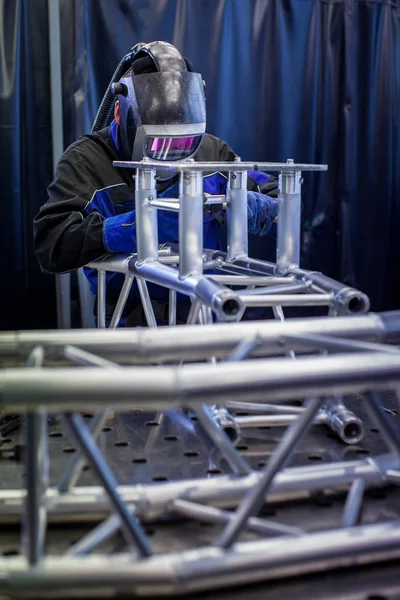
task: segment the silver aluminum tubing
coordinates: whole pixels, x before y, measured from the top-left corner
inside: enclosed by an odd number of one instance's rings
[[[145,362],[181,360],[182,356],[191,360],[203,360],[212,355],[223,358],[244,340],[258,337],[261,343],[253,354],[267,356],[282,354],[282,338],[289,335],[294,337],[317,334],[383,342],[387,341],[396,342],[400,341],[400,311],[386,313],[374,313],[352,317],[292,319],[285,322],[271,321],[245,322],[237,323],[234,328],[229,324],[215,324],[211,326],[172,329],[162,328],[158,330],[140,329],[133,330],[121,328],[114,330],[103,331],[94,329],[82,330],[70,330],[6,332],[0,333],[0,355],[9,355],[26,357],[35,346],[40,345],[53,353],[67,345],[72,345],[93,353],[112,359],[122,356]],[[293,342],[296,352],[305,352],[304,344]]]
[[[240,297],[246,307],[271,307],[276,305],[285,306],[330,306],[333,302],[333,295],[329,294],[275,294],[251,295],[244,293],[240,293]]]
[[[364,426],[360,418],[347,408],[340,396],[334,396],[325,399],[319,415],[326,425],[330,427],[335,434],[347,444],[358,444],[362,439],[364,435]]]
[[[159,410],[179,408],[192,403],[224,404],[229,400],[252,401],[260,400],[275,403],[297,399],[316,393],[323,397],[337,392],[342,394],[396,388],[400,382],[400,356],[383,353],[349,354],[309,357],[289,362],[286,358],[249,360],[244,362],[208,364],[186,364],[182,366],[164,366],[158,369],[154,378],[154,367],[143,366],[121,367],[116,378],[114,369],[82,368],[45,368],[33,371],[17,368],[0,370],[0,408],[14,413],[27,411],[45,406],[55,413],[81,409],[83,401],[87,408],[97,409],[108,405],[111,396],[115,409],[143,407]]]
[[[43,559],[45,551],[46,527],[47,523],[46,504],[46,493],[49,481],[49,459],[47,437],[47,415],[45,410],[26,413],[25,434],[26,446],[27,450],[24,457],[26,482],[25,511],[21,538],[22,552],[30,565],[35,565]],[[44,358],[44,351],[42,347],[36,347],[31,353],[27,361],[26,367],[35,369],[42,366]]]
[[[238,507],[233,518],[228,523],[218,540],[217,545],[225,549],[230,548],[235,542],[244,530],[249,517],[256,516],[260,510],[271,487],[274,479],[277,474],[284,466],[290,458],[300,440],[307,434],[308,430],[311,425],[321,403],[320,398],[312,398],[302,414],[298,416],[296,420],[289,429],[287,429],[281,441],[276,449],[269,459],[260,479],[250,492],[246,495]]]
[[[219,320],[232,321],[236,321],[241,318],[244,311],[244,307],[237,294],[228,288],[224,287],[202,275],[202,264],[200,275],[189,275],[182,277],[178,271],[173,268],[155,261],[150,261],[142,263],[136,262],[132,260],[129,266],[131,273],[138,277],[146,280],[169,288],[195,298],[210,307],[216,315]],[[189,255],[186,262],[189,265]],[[180,264],[182,264],[182,255]]]
[[[120,497],[117,490],[118,484],[112,472],[99,449],[94,439],[90,434],[84,424],[81,416],[77,414],[65,414],[66,418],[74,434],[81,446],[93,468],[97,476],[101,481],[112,505],[115,511],[120,517],[122,525],[122,532],[125,536],[127,542],[133,546],[137,546],[142,556],[148,557],[152,555],[152,551],[145,533],[137,519],[135,514],[130,511],[124,502]]]
[[[365,489],[365,484],[363,479],[357,479],[353,481],[347,496],[341,522],[341,527],[346,528],[353,527],[359,523],[361,514],[363,497]]]
[[[169,326],[174,326],[176,325],[176,321],[177,299],[177,294],[175,290],[170,289],[169,292],[168,315],[169,313],[168,322]]]
[[[156,328],[157,324],[151,300],[146,281],[140,278],[137,278],[137,284],[143,308],[145,315],[147,326],[150,327]]]
[[[328,166],[323,164],[319,165],[288,162],[284,163],[243,161],[245,162],[230,161],[226,162],[194,162],[188,161],[179,163],[174,161],[163,161],[162,164],[163,169],[169,169],[173,171],[183,172],[190,171],[209,172],[220,171],[224,172],[237,171],[262,171],[283,172],[296,170],[303,171],[328,171]],[[146,159],[139,161],[114,161],[113,165],[117,167],[135,169],[160,169],[160,161],[151,161]]]
[[[278,214],[277,237],[276,266],[276,274],[282,275],[299,266],[300,260],[301,216],[301,171],[294,168],[292,171],[282,171],[279,178]],[[288,159],[288,164],[293,164],[293,160]]]
[[[199,406],[190,407],[194,412],[203,429],[209,438],[215,445],[228,462],[231,468],[236,475],[247,475],[251,473],[251,469],[233,445],[230,438],[222,426],[217,421],[215,411],[213,411],[204,403]]]
[[[300,406],[282,405],[277,405],[261,403],[240,402],[232,401],[228,401],[226,404],[227,408],[234,410],[241,411],[247,411],[260,414],[269,413],[282,415],[285,414],[299,414],[304,411],[304,407]]]
[[[125,276],[124,282],[121,291],[119,295],[118,300],[113,313],[110,324],[110,329],[113,329],[117,327],[120,320],[128,298],[134,279],[133,277],[129,276]]]
[[[138,517],[149,520],[167,514],[170,503],[179,498],[198,503],[211,504],[222,507],[234,507],[260,479],[262,473],[254,472],[248,476],[238,477],[224,475],[208,478],[130,486],[118,486],[117,492],[126,503],[135,505]],[[368,487],[382,487],[392,480],[392,474],[398,471],[400,466],[399,460],[391,454],[383,454],[373,458],[302,467],[293,467],[282,470],[275,477],[267,500],[272,503],[306,498],[317,490],[327,488],[342,491],[348,489],[355,479],[362,478]],[[95,522],[109,516],[110,511],[109,500],[103,488],[99,486],[84,487],[80,486],[61,494],[54,488],[48,489],[46,495],[49,522],[77,521]],[[0,490],[0,522],[10,523],[20,519],[25,494],[24,490]]]
[[[214,420],[219,428],[223,429],[223,430],[230,440],[234,445],[240,438],[240,428],[237,421],[231,413],[224,406],[216,405],[211,405],[209,409]]]
[[[156,199],[157,195],[155,181],[155,171],[150,168],[143,168],[136,171],[135,190],[136,238],[137,246],[137,254],[138,262],[142,262],[148,260],[158,260],[158,235],[157,210],[150,205],[150,201]]]
[[[248,216],[247,193],[247,171],[229,172],[228,189],[227,220],[227,261],[230,262],[238,258],[246,257],[248,254]],[[240,159],[238,156],[235,161],[240,164]]]
[[[71,458],[62,476],[58,486],[59,492],[64,492],[76,484],[85,465],[85,460],[80,449]],[[64,348],[64,355],[70,360],[74,361],[76,364],[96,366],[103,368],[111,368],[119,366],[105,359],[81,350],[81,349],[70,346]],[[89,432],[96,440],[108,419],[111,410],[106,408],[102,411],[94,415],[89,424]]]
[[[290,284],[296,281],[294,277],[275,277],[263,276],[239,275],[211,274],[206,276],[222,285],[249,286],[270,286]]]
[[[158,200],[153,200],[148,202],[149,206],[155,209],[159,209],[166,210],[172,212],[179,212],[179,208],[180,206],[179,202],[173,202],[166,200],[160,200],[156,199]]]
[[[286,283],[282,285],[272,285],[269,287],[259,287],[255,289],[239,291],[238,294],[247,296],[256,295],[262,295],[285,294],[296,294],[305,292],[310,289],[310,284],[306,282],[300,283]]]
[[[263,427],[287,427],[297,420],[300,413],[296,414],[285,413],[285,414],[262,415],[244,416],[238,416],[234,418],[237,424],[241,429]],[[323,414],[318,413],[314,419],[313,424],[325,424],[326,420]]]
[[[106,271],[98,269],[97,294],[97,328],[105,328],[106,322]]]
[[[201,277],[203,270],[203,185],[202,173],[198,171],[188,171],[181,174],[179,188],[179,254],[180,258],[179,267],[179,274],[182,279],[190,276]]]
[[[400,520],[363,526],[355,528],[323,531],[286,539],[276,538],[237,543],[229,553],[211,546],[164,554],[137,561],[125,553],[112,556],[99,555],[88,557],[49,557],[38,567],[30,570],[19,557],[0,560],[1,573],[0,592],[4,594],[27,593],[41,599],[48,593],[56,594],[59,590],[72,591],[88,597],[97,598],[101,596],[115,597],[116,592],[126,593],[127,588],[136,597],[157,596],[164,598],[171,595],[192,593],[198,591],[228,587],[313,573],[397,559],[400,555]]]
[[[195,503],[182,499],[177,499],[171,505],[172,511],[189,518],[205,522],[218,523],[226,523],[234,518],[234,513],[226,511],[213,507]],[[271,536],[283,535],[290,536],[297,536],[301,535],[305,532],[300,528],[250,516],[246,525],[248,530],[264,535]]]
[[[335,297],[335,304],[336,314],[344,315],[347,314],[362,314],[368,312],[370,305],[368,296],[358,290],[347,286],[342,283],[337,281],[318,272],[306,271],[299,269],[291,269],[290,273],[298,277],[304,277],[313,284],[314,291],[333,293]]]
[[[354,340],[323,335],[314,334],[301,337],[290,336],[289,335],[282,338],[283,343],[293,344],[294,340],[298,344],[303,343],[305,347],[311,350],[321,350],[331,352],[359,352],[364,351],[368,352],[375,351],[387,352],[393,354],[399,354],[400,350],[398,347],[389,345],[367,342],[358,340]]]

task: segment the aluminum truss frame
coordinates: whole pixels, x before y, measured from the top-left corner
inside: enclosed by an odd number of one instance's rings
[[[137,255],[107,256],[88,265],[98,271],[97,315],[99,328],[106,327],[106,272],[118,272],[124,275],[124,283],[109,327],[114,329],[118,325],[134,280],[136,280],[148,326],[155,328],[157,324],[147,287],[147,281],[169,288],[169,325],[176,325],[177,292],[183,293],[191,297],[192,307],[186,323],[211,324],[215,320],[238,322],[247,307],[272,307],[276,319],[284,320],[283,306],[327,306],[330,315],[361,314],[369,310],[368,296],[320,274],[300,269],[301,189],[303,171],[326,171],[326,165],[295,164],[291,158],[285,163],[264,163],[242,162],[238,156],[234,162],[208,163],[197,163],[193,160],[179,164],[166,162],[164,167],[180,171],[179,199],[157,199],[155,184],[156,169],[159,163],[145,159],[139,162],[114,162],[116,167],[132,168],[135,172],[135,190]],[[279,173],[279,205],[276,264],[250,259],[248,252],[247,174],[248,170],[267,170]],[[316,421],[328,425],[346,444],[357,444],[363,436],[363,427],[359,418],[346,408],[340,398],[327,400]],[[262,417],[257,415],[244,419],[235,419],[225,406],[211,406],[211,413],[218,425],[223,427],[233,441],[239,442],[242,429],[264,425],[283,426],[296,416],[283,407],[280,413]],[[212,203],[227,211],[227,253],[203,249],[203,233],[201,225],[204,212]],[[179,245],[158,246],[157,210],[165,210],[179,213]],[[211,196],[203,194],[203,173],[223,170],[228,173],[227,196]],[[239,349],[243,358],[257,339]],[[294,350],[288,350],[291,357],[295,358]]]
[[[26,367],[0,370],[0,409],[26,414],[26,489],[0,491],[0,519],[4,522],[16,521],[23,513],[22,556],[0,559],[0,593],[26,597],[63,597],[79,592],[89,597],[119,593],[165,596],[171,594],[234,585],[400,557],[400,521],[359,526],[360,513],[365,489],[400,482],[400,433],[380,406],[375,391],[387,389],[398,390],[400,383],[400,348],[382,342],[398,340],[400,332],[400,312],[366,316],[291,320],[285,322],[225,324],[140,331],[74,331],[5,333],[0,335],[0,355],[21,357]],[[194,411],[207,434],[232,467],[234,475],[153,485],[119,486],[96,442],[100,424],[104,422],[111,396],[114,409],[142,408],[166,411],[178,407]],[[370,458],[308,467],[286,467],[295,449],[317,416],[327,395],[354,392],[367,393],[367,408],[388,442],[388,453]],[[253,472],[220,428],[217,433],[209,410],[210,394],[214,403],[265,401],[275,406],[284,400],[308,397],[308,401],[291,422],[262,471]],[[338,529],[312,533],[258,516],[264,502],[290,501],[327,488],[348,494]],[[142,520],[178,516],[223,524],[222,532],[211,546],[154,556]],[[56,488],[48,488],[46,436],[46,411],[63,414],[80,447]],[[83,517],[95,527],[63,556],[46,556],[44,542],[47,522],[70,521]],[[96,552],[98,545],[119,530],[126,540],[127,552],[105,557]],[[219,359],[214,363],[201,362],[191,364],[154,366],[171,342],[173,358],[194,358],[198,361],[206,360],[212,347]],[[82,466],[82,455],[92,466],[101,486],[83,488],[74,486]],[[237,361],[231,358],[255,330],[260,335],[260,344],[253,348],[258,356]],[[288,345],[314,352],[322,347],[325,339],[328,356],[300,355],[296,361],[284,355]],[[103,408],[88,428],[78,412],[84,397],[85,407]],[[248,542],[240,539],[246,530],[260,538]],[[66,366],[67,362],[79,364],[79,368]]]

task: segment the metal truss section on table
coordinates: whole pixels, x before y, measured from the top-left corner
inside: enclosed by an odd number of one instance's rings
[[[386,313],[347,317],[240,323],[233,328],[229,323],[187,327],[113,331],[95,330],[5,333],[0,335],[1,358],[25,363],[0,370],[0,409],[24,416],[25,489],[7,489],[0,491],[0,518],[9,523],[21,519],[21,555],[1,557],[0,593],[19,597],[55,597],[83,593],[87,598],[122,593],[165,596],[257,582],[400,558],[400,522],[398,514],[370,523],[361,512],[371,491],[400,482],[400,432],[392,416],[397,408],[383,406],[381,391],[390,390],[396,395],[400,381],[400,352],[396,344],[400,333],[400,313]],[[110,403],[113,410],[159,411],[153,422],[179,419],[189,428],[193,423],[204,438],[203,446],[214,448],[213,465],[224,463],[226,476],[210,472],[195,478],[164,481],[121,483],[100,442],[110,416]],[[369,430],[380,430],[384,446],[365,458],[361,453],[318,464],[301,465],[292,459],[310,434],[312,426],[331,410],[330,401],[348,394],[361,394],[363,410],[369,412]],[[272,443],[262,466],[235,445],[213,416],[211,406],[230,406],[238,420],[244,406],[261,403],[277,409],[293,407],[282,436]],[[345,497],[337,521],[308,526],[306,522],[287,522],[267,509],[298,502],[319,494]],[[149,521],[163,523],[182,518],[187,523],[207,522],[215,525],[211,539],[181,548],[172,541],[163,549],[154,545],[148,527]],[[75,449],[56,485],[49,484],[48,415],[62,419]],[[49,528],[56,522],[83,522],[93,525],[61,555],[45,551]],[[86,465],[98,485],[76,485]],[[116,552],[106,555],[99,551],[118,534],[120,541]],[[81,412],[94,411],[94,416],[86,421]],[[158,426],[146,428],[157,436]],[[293,359],[288,350],[300,351]],[[256,335],[258,344],[247,344]],[[209,363],[210,349],[215,360]],[[140,447],[134,438],[130,444]]]

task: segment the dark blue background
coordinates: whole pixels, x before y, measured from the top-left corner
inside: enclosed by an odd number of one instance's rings
[[[396,0],[61,0],[64,121],[65,145],[90,128],[96,109],[119,60],[135,42],[162,39],[176,44],[203,75],[207,85],[208,131],[226,140],[243,159],[280,161],[290,157],[300,162],[329,163],[328,174],[306,174],[303,189],[303,231],[302,265],[325,273],[362,289],[370,296],[373,310],[400,308],[400,77],[400,2]],[[1,328],[55,326],[53,278],[41,276],[32,253],[31,219],[46,198],[45,188],[51,177],[51,142],[49,128],[49,101],[47,0],[21,0],[18,16],[17,50],[14,60],[17,65],[15,83],[10,97],[1,93],[5,81],[0,81],[1,213],[0,238],[2,285]],[[252,254],[262,257],[271,252],[271,239],[251,238]],[[6,22],[12,23],[14,0],[6,0]],[[5,31],[9,39],[13,30],[10,24]]]

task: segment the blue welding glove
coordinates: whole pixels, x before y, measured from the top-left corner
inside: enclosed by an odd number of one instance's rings
[[[257,192],[253,192],[249,191],[247,195],[248,205],[248,231],[253,234],[267,235],[271,228],[272,224],[278,213],[278,200]]]

